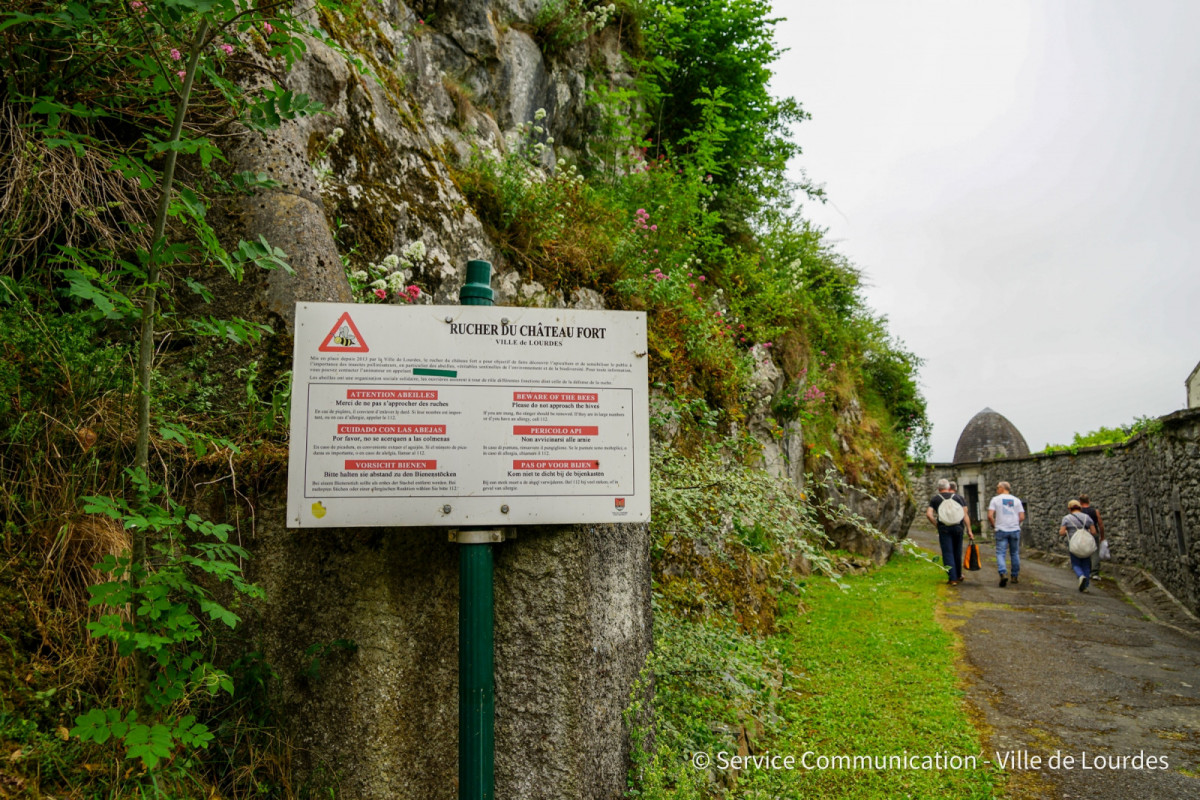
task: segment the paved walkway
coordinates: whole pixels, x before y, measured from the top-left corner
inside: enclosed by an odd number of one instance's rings
[[[1043,759],[1039,767],[1010,768],[1010,798],[1085,798],[1095,800],[1191,800],[1200,797],[1200,636],[1182,627],[1153,622],[1112,580],[1100,580],[1086,594],[1077,591],[1077,578],[1067,565],[1024,557],[1019,584],[999,588],[992,542],[983,542],[983,570],[968,573],[964,584],[943,589],[942,611],[945,622],[962,636],[961,664],[968,695],[984,737],[986,759],[1005,753]],[[910,537],[937,553],[936,534],[924,521],[914,525]],[[1057,753],[1075,758],[1074,763],[1051,765],[1048,760]]]

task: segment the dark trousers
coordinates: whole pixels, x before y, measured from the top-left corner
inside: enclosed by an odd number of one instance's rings
[[[961,528],[949,531],[939,528],[939,541],[941,549],[943,563],[948,569],[948,581],[958,581],[962,579],[963,532]]]

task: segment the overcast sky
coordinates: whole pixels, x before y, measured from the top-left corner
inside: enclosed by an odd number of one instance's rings
[[[1073,434],[1169,413],[1186,405],[1184,381],[1200,359],[1200,5],[1189,0],[1002,0],[775,0],[778,42],[789,50],[776,65],[775,94],[794,96],[813,117],[794,132],[804,152],[794,163],[829,192],[827,205],[805,204],[805,215],[826,228],[839,249],[868,274],[868,301],[912,351],[926,360],[920,378],[933,426],[933,460],[950,460],[963,425],[985,406],[1004,414],[1023,432],[1032,450],[1070,440]]]

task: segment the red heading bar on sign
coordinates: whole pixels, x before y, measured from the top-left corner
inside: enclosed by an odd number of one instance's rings
[[[421,425],[409,424],[405,425],[383,424],[376,425],[370,424],[338,424],[337,429],[338,434],[345,435],[362,435],[366,434],[381,435],[416,435],[420,434],[445,435],[447,430],[446,425]]]
[[[595,460],[513,460],[513,470],[594,470],[599,469],[599,462]]]
[[[347,399],[405,400],[438,400],[438,390],[398,390],[376,389],[348,389],[347,394]]]
[[[437,460],[345,460],[345,470],[374,471],[419,470],[432,470],[437,469]]]
[[[573,403],[598,403],[598,393],[533,392],[523,391],[514,391],[513,396],[513,402],[550,402]]]
[[[513,431],[514,435],[537,436],[593,436],[598,435],[598,426],[514,426]]]

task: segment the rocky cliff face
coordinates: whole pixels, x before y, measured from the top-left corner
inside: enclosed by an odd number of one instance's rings
[[[868,450],[862,459],[863,469],[854,482],[848,481],[831,456],[810,454],[805,448],[803,428],[797,420],[778,425],[772,418],[772,402],[785,387],[784,374],[761,346],[754,351],[755,365],[751,408],[747,427],[763,445],[763,467],[778,479],[790,482],[802,491],[807,490],[820,509],[819,519],[835,546],[882,563],[891,556],[895,546],[878,534],[894,539],[905,538],[916,513],[916,506],[903,478],[880,452]],[[841,429],[852,429],[863,425],[863,415],[856,401],[838,415]],[[842,447],[849,449],[851,444],[843,438]],[[813,481],[806,485],[808,475]]]
[[[232,167],[266,173],[278,187],[227,201],[218,213],[224,232],[247,238],[262,236],[288,253],[296,274],[273,273],[224,292],[222,302],[290,329],[296,300],[350,302],[352,294],[343,259],[351,266],[406,253],[409,280],[426,290],[422,302],[456,303],[468,259],[486,259],[496,266],[497,304],[600,306],[596,292],[550,293],[509,270],[454,182],[448,162],[480,152],[501,152],[516,140],[517,128],[544,108],[547,129],[568,147],[579,139],[585,113],[583,60],[589,53],[606,58],[603,35],[548,60],[530,33],[540,2],[397,2],[346,4],[343,12],[307,12],[330,36],[329,42],[308,41],[308,54],[287,77],[288,87],[322,102],[329,113],[289,123],[268,137],[246,136],[233,155]],[[267,589],[269,598],[255,625],[267,658],[278,674],[285,725],[306,774],[318,784],[336,784],[345,798],[454,797],[457,772],[457,555],[444,530],[403,528],[309,532],[285,528],[282,480],[254,496],[253,576]],[[496,796],[541,798],[621,796],[626,784],[629,744],[622,714],[651,645],[649,545],[645,525],[523,529],[518,539],[495,546]]]
[[[493,262],[498,304],[602,307],[595,291],[550,292],[510,269],[455,182],[451,164],[479,153],[500,153],[514,147],[540,108],[559,154],[586,148],[588,69],[621,81],[622,62],[613,25],[549,56],[535,37],[541,0],[412,1],[346,4],[341,12],[307,11],[330,39],[309,41],[307,55],[287,77],[289,88],[322,102],[328,113],[287,124],[269,137],[246,136],[233,155],[233,168],[265,173],[279,185],[271,190],[227,200],[218,217],[225,232],[254,240],[261,234],[288,253],[296,274],[274,273],[224,291],[224,302],[289,329],[297,300],[349,302],[353,297],[345,268],[407,254],[406,278],[424,288],[423,302],[454,303],[470,258]],[[255,498],[255,576],[270,596],[257,625],[268,658],[280,672],[287,726],[311,775],[338,784],[347,798],[454,797],[456,777],[457,557],[443,530],[408,529],[290,532],[284,525],[281,484]],[[645,526],[583,526],[527,532],[498,548],[496,559],[497,797],[616,797],[624,793],[629,742],[621,714],[651,645],[650,560]],[[767,443],[765,465],[781,478],[802,487],[805,466],[800,426],[786,426],[781,437],[765,421],[783,378],[766,353],[759,353],[755,414],[749,428]],[[817,487],[889,532],[902,535],[912,514],[901,493],[879,499],[834,482]],[[838,543],[881,554],[846,534]],[[541,156],[549,167],[556,156],[550,147]]]
[[[587,108],[585,66],[620,77],[621,61],[614,30],[602,30],[549,60],[532,34],[542,3],[535,0],[470,0],[466,2],[360,3],[350,12],[309,12],[310,20],[330,33],[330,42],[308,41],[308,54],[288,76],[288,87],[321,102],[328,113],[299,120],[266,137],[249,136],[234,154],[233,167],[263,172],[280,184],[274,190],[231,201],[226,213],[228,225],[241,236],[265,235],[288,252],[297,274],[275,273],[237,292],[261,317],[278,317],[289,324],[296,299],[349,300],[349,291],[340,265],[348,257],[351,266],[378,261],[421,242],[425,254],[408,270],[409,279],[425,288],[430,303],[454,302],[469,259],[488,259],[496,268],[497,303],[596,307],[595,292],[551,293],[511,272],[455,183],[448,164],[478,154],[500,154],[519,144],[522,126],[544,111],[540,124],[556,146],[543,150],[543,162],[552,167],[556,156],[583,147]]]

